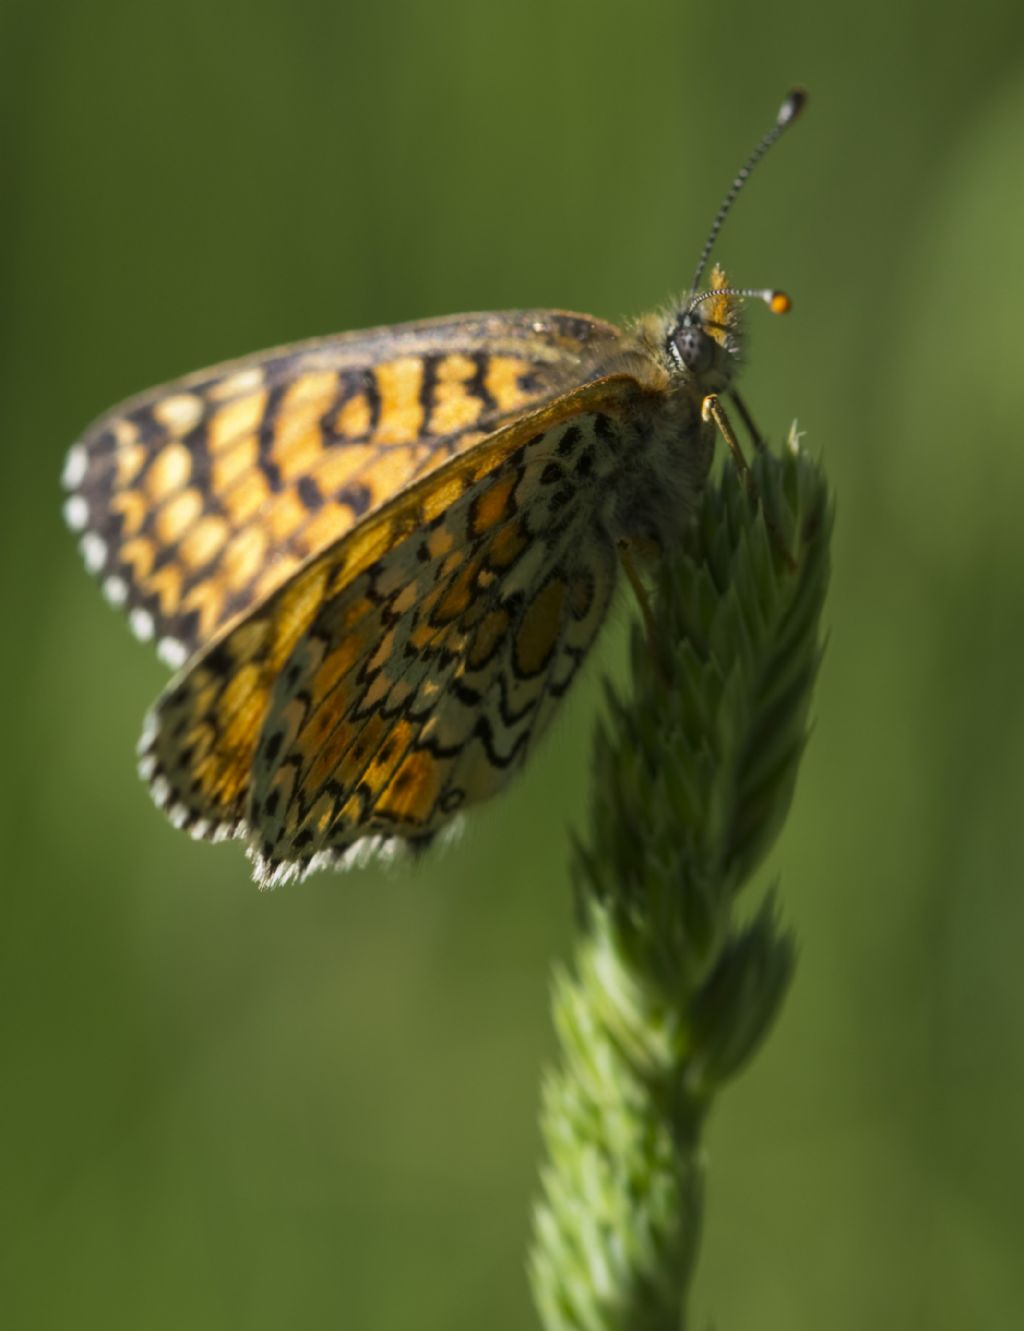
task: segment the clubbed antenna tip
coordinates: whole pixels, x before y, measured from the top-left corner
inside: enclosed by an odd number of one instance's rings
[[[785,128],[801,114],[806,104],[808,96],[805,89],[798,87],[791,90],[780,108],[777,118],[777,125],[781,128]]]

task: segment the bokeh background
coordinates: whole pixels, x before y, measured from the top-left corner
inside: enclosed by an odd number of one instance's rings
[[[7,0],[0,12],[0,138],[3,144],[0,537],[2,934],[0,938],[0,1322],[14,1329],[430,1327],[512,1329],[534,1324],[523,1267],[538,1156],[537,1074],[552,1050],[547,1001],[550,964],[569,948],[568,829],[582,824],[600,672],[620,670],[627,604],[527,779],[474,819],[462,844],[413,873],[362,872],[260,897],[238,847],[194,845],[163,822],[134,775],[133,741],[166,672],[102,602],[60,521],[57,479],[66,447],[93,415],[134,390],[232,355],[312,334],[471,309],[553,304],[618,319],[683,290],[720,193],[794,81],[812,90],[808,114],[756,177],[719,246],[734,278],[790,289],[796,311],[785,321],[754,308],[746,395],[763,427],[780,438],[794,415],[826,462],[838,500],[828,644],[813,735],[788,827],[770,860],[802,958],[782,1019],[756,1063],[720,1100],[709,1128],[709,1214],[694,1299],[695,1326],[1009,1328],[1024,1303],[1024,850],[1024,581],[1021,329],[1024,318],[1024,10],[1007,0],[833,6],[456,0],[371,6],[306,0],[181,0],[152,3]]]

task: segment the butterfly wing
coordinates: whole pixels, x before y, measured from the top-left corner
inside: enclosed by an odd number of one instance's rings
[[[525,311],[408,324],[306,342],[219,366],[140,395],[101,417],[69,453],[64,475],[67,520],[81,535],[82,554],[112,603],[125,607],[137,636],[156,639],[161,657],[175,668],[282,585],[305,561],[331,545],[396,494],[515,417],[563,392],[568,382],[586,382],[597,350],[615,342],[619,330],[598,320],[559,312]]]
[[[322,606],[285,667],[274,689],[253,768],[249,817],[258,882],[269,885],[359,853],[367,840],[430,839],[457,811],[495,795],[525,761],[575,676],[605,617],[615,582],[616,552],[596,517],[598,504],[572,472],[593,441],[595,415],[589,411],[534,435],[441,515],[430,529],[408,536]]]
[[[625,373],[606,377],[532,412],[412,487],[304,568],[244,621],[199,656],[156,705],[142,742],[142,771],[174,822],[200,836],[244,835],[251,842],[260,882],[273,883],[340,858],[369,837],[429,837],[460,807],[495,794],[522,761],[569,685],[604,618],[614,583],[615,556],[598,521],[603,460],[613,454],[619,419],[637,393],[637,379]]]

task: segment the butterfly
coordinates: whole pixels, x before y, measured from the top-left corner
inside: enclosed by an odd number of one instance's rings
[[[642,597],[635,559],[677,546],[711,466],[717,431],[743,457],[719,400],[731,387],[742,345],[740,302],[756,296],[778,312],[789,307],[783,292],[732,289],[716,265],[708,290],[698,290],[719,229],[750,169],[801,110],[804,96],[794,91],[734,182],[711,228],[689,295],[677,307],[622,329],[590,316],[545,310],[458,316],[312,340],[244,358],[143,393],[106,413],[72,446],[64,468],[65,516],[108,601],[126,611],[131,628],[177,672],[147,717],[139,748],[139,771],[173,824],[202,839],[245,840],[258,884],[269,887],[398,846],[423,847],[463,809],[497,794],[532,753],[583,663],[606,617],[622,564]]]

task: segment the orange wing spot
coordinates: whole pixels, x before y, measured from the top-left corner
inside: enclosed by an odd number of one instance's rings
[[[232,444],[240,438],[257,432],[264,419],[268,397],[267,390],[258,390],[225,404],[212,415],[207,425],[207,439],[209,451],[215,454]]]
[[[336,815],[336,800],[331,796],[324,794],[317,802],[311,812],[309,817],[304,821],[306,825],[312,822],[315,826],[320,837],[324,836]]]
[[[429,555],[433,559],[438,559],[450,554],[455,544],[455,535],[449,527],[441,525],[431,531],[427,537],[426,544]]]
[[[325,371],[303,375],[292,384],[282,398],[276,412],[272,456],[287,480],[305,472],[323,449],[320,421],[335,401],[338,389],[338,378],[334,372]]]
[[[426,750],[416,750],[408,753],[375,803],[374,812],[397,821],[421,825],[428,824],[441,792],[443,770],[433,756]]]
[[[148,454],[147,450],[142,444],[129,443],[119,448],[116,455],[117,475],[116,483],[118,487],[126,487],[132,483],[138,475],[147,460]]]
[[[155,561],[156,553],[156,547],[153,542],[145,538],[136,538],[125,543],[118,554],[122,562],[133,568],[133,581],[144,582],[151,570]]]
[[[452,546],[450,552],[444,560],[438,572],[438,579],[443,580],[448,579],[456,573],[463,564],[465,559],[465,548]]]
[[[256,578],[267,557],[267,540],[264,531],[260,527],[250,526],[234,536],[225,549],[221,565],[225,581],[231,591],[238,592],[249,586]]]
[[[476,594],[475,579],[480,567],[480,559],[475,559],[466,565],[455,577],[433,610],[430,617],[435,624],[447,624],[457,619],[467,611]]]
[[[393,361],[380,364],[374,370],[381,407],[379,422],[373,439],[378,443],[409,443],[419,437],[423,429],[424,409],[419,399],[424,373],[423,362],[420,357],[403,357]]]
[[[315,464],[312,473],[322,493],[326,495],[333,495],[337,493],[359,473],[363,471],[377,456],[377,451],[369,446],[350,445],[340,448],[330,448],[324,451]],[[376,483],[376,470],[374,470],[372,480]]]
[[[413,578],[406,582],[404,586],[399,588],[396,596],[391,605],[392,612],[397,615],[405,614],[421,603],[424,593],[424,583]]]
[[[239,666],[226,682],[221,693],[217,709],[221,721],[227,721],[237,714],[245,712],[251,698],[258,690],[261,678],[260,666],[254,662]]]
[[[512,499],[518,478],[514,472],[509,472],[490,483],[473,502],[470,514],[470,526],[472,534],[476,536],[484,534],[500,523],[509,513]]]
[[[316,461],[324,452],[323,436],[318,425],[312,424],[300,434],[290,421],[279,433],[275,440],[271,456],[279,469],[282,479],[287,482],[292,482],[309,473]]]
[[[234,483],[257,465],[259,454],[258,438],[254,433],[239,437],[231,447],[227,447],[212,458],[211,478],[213,491],[219,494],[228,490]]]
[[[192,570],[198,570],[210,562],[220,550],[229,534],[227,523],[220,517],[211,515],[201,519],[182,541],[180,547],[181,558]]]
[[[429,431],[435,435],[444,435],[461,431],[476,423],[483,408],[483,400],[467,391],[466,383],[474,375],[476,367],[473,361],[461,354],[453,354],[443,358],[437,366],[436,379],[429,419]]]
[[[297,492],[293,491],[283,491],[267,503],[262,514],[262,523],[269,529],[276,544],[285,544],[288,540],[307,519],[308,513]]]
[[[365,393],[360,392],[348,399],[336,414],[334,422],[334,432],[345,439],[357,439],[365,437],[369,432],[372,416],[369,401]]]
[[[182,443],[170,443],[157,453],[150,464],[146,478],[146,488],[152,500],[158,502],[174,491],[186,486],[191,473],[191,453]]]
[[[255,468],[248,472],[228,490],[219,496],[233,526],[237,528],[249,522],[270,497],[270,490],[265,477],[260,469]]]
[[[475,424],[479,418],[483,407],[483,403],[460,387],[454,385],[444,386],[439,385],[434,395],[434,405],[430,415],[429,428],[431,433],[440,436],[457,433]]]
[[[198,761],[194,761],[192,771],[207,803],[217,806],[226,813],[247,790],[248,782],[248,770],[240,757],[226,759],[215,748]]]
[[[511,566],[529,546],[529,538],[519,522],[502,528],[496,533],[489,545],[487,553],[487,563],[492,568],[503,570]]]
[[[438,363],[436,369],[436,380],[438,384],[463,383],[469,379],[475,374],[476,368],[475,362],[470,358],[459,353],[452,353],[442,358]]]
[[[429,615],[425,612],[411,630],[409,636],[409,645],[418,652],[424,649],[433,639],[435,631],[429,622]],[[424,606],[424,611],[429,610],[429,606]]]
[[[492,356],[489,361],[485,375],[486,388],[497,403],[500,411],[505,412],[520,407],[529,400],[529,396],[521,387],[520,378],[531,369],[529,362],[516,357],[506,356]]]
[[[151,510],[151,505],[139,491],[125,490],[114,495],[110,502],[111,510],[121,516],[122,522],[121,530],[124,537],[132,537],[141,529]]]
[[[329,820],[323,821],[319,824],[321,833],[326,832],[328,826],[351,828],[358,827],[363,820],[362,804],[360,797],[353,794],[341,805],[340,809],[336,809]]]
[[[475,634],[466,659],[470,669],[478,669],[488,661],[501,644],[509,626],[509,617],[506,611],[499,609],[490,612],[481,622]]]
[[[168,564],[151,576],[145,584],[146,594],[158,595],[161,615],[169,616],[175,612],[180,604],[183,581],[182,569],[178,565]]]
[[[187,594],[181,608],[183,613],[195,613],[198,617],[198,637],[201,642],[207,639],[219,622],[223,610],[224,598],[223,591],[219,583],[207,579],[196,584]]]
[[[415,734],[415,727],[406,720],[397,720],[385,731],[378,744],[370,762],[360,780],[376,794],[382,790],[400,762],[405,756]]]
[[[168,546],[177,542],[199,517],[203,508],[202,497],[196,489],[188,489],[169,500],[157,513],[155,524],[156,534],[161,543]]]
[[[378,676],[378,682],[383,679],[385,696],[390,683],[382,670],[392,658],[396,644],[396,629],[392,626],[380,635],[373,645],[373,650],[367,661],[365,668],[366,672],[375,671],[383,672]],[[364,699],[365,706],[373,706],[383,694],[375,693],[371,687]]]
[[[338,375],[333,371],[310,371],[295,379],[282,398],[278,411],[279,416],[287,416],[293,414],[308,415],[314,412],[321,415],[337,396],[339,384]]]
[[[518,673],[526,676],[539,674],[549,662],[561,635],[563,608],[567,591],[565,583],[557,579],[553,579],[544,586],[527,607],[515,641],[515,665]]]

